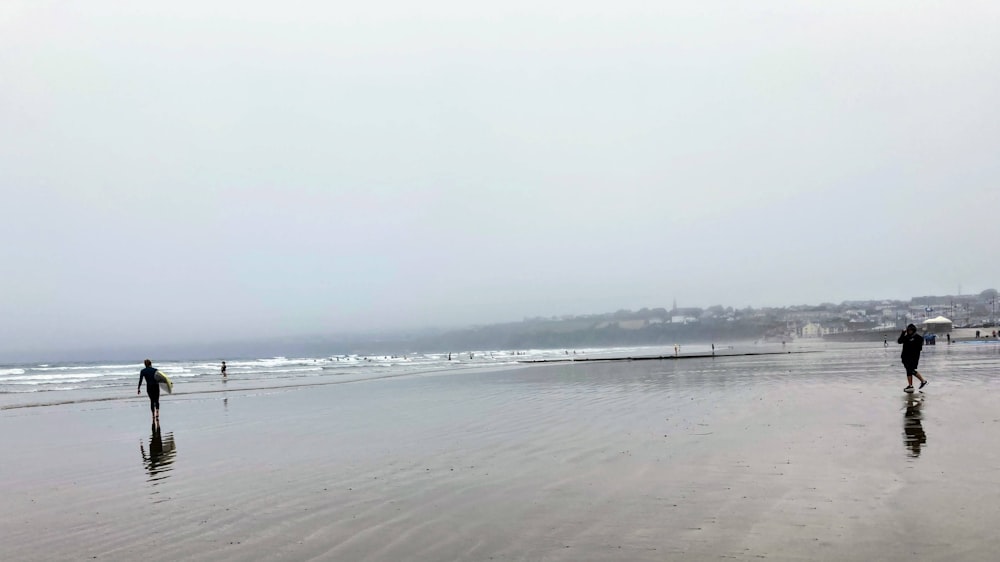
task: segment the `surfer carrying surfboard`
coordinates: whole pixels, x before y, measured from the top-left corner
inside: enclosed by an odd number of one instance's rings
[[[137,395],[140,394],[143,381],[145,380],[147,389],[147,394],[150,400],[150,405],[152,417],[154,423],[158,421],[159,411],[159,393],[160,389],[156,377],[157,370],[152,367],[151,360],[145,358],[144,363],[145,367],[140,372],[140,376],[137,388]]]
[[[917,370],[917,368],[924,341],[923,336],[917,333],[916,328],[914,324],[910,324],[901,333],[896,343],[903,345],[901,357],[903,365],[906,370],[908,385],[904,388],[904,392],[913,392],[914,390],[912,383],[914,375],[921,381],[920,388],[922,389],[928,382]]]

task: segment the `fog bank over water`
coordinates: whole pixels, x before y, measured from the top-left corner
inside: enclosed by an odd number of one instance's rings
[[[256,341],[507,322],[530,317],[678,306],[772,306],[977,291],[998,285],[1000,266],[991,249],[1000,237],[997,226],[1000,74],[995,73],[1000,5],[985,3],[921,5],[892,0],[839,5],[804,1],[737,6],[696,2],[509,2],[487,8],[460,2],[334,4],[315,2],[180,2],[128,6],[101,0],[76,5],[15,1],[0,6],[0,267],[0,357],[64,353],[68,350],[185,348],[195,342]]]

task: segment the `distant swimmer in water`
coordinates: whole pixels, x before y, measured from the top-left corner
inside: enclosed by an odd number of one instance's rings
[[[150,400],[150,405],[153,424],[157,423],[159,416],[159,394],[160,390],[159,385],[155,378],[157,370],[152,367],[151,360],[145,358],[144,363],[145,367],[140,372],[140,376],[137,388],[137,395],[141,393],[142,382],[145,380],[147,389],[147,394]]]
[[[221,367],[221,374],[225,379],[227,376],[227,369],[226,362],[222,360]]]

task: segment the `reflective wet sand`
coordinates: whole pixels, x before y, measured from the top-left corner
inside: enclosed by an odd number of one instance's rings
[[[996,406],[1000,355],[994,348],[927,347],[920,369],[931,381],[925,392],[907,396],[897,347],[832,346],[822,353],[696,360],[535,366],[498,372],[403,378],[307,388],[165,397],[158,432],[150,429],[145,398],[0,412],[5,452],[0,468],[0,534],[6,560],[238,560],[270,558],[340,560],[876,560],[990,560],[1000,546],[995,530],[1000,522],[1000,419]]]

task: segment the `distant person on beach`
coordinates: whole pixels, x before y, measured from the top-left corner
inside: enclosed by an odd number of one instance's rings
[[[227,369],[226,362],[222,360],[221,367],[221,374],[225,379],[227,376]]]
[[[912,384],[914,375],[921,381],[919,388],[923,388],[928,382],[917,370],[917,368],[924,341],[923,337],[917,333],[915,325],[910,324],[901,333],[896,343],[903,345],[901,357],[902,362],[906,370],[908,385],[904,389],[905,392],[913,392],[914,389]]]
[[[155,377],[157,370],[152,367],[151,360],[145,358],[144,362],[145,368],[141,369],[137,389],[137,395],[141,393],[142,382],[145,380],[147,389],[147,394],[150,400],[150,405],[152,417],[154,424],[158,421],[159,413],[159,393],[160,389]]]
[[[947,335],[946,333],[947,343],[950,344],[951,342],[951,337],[949,332]]]

